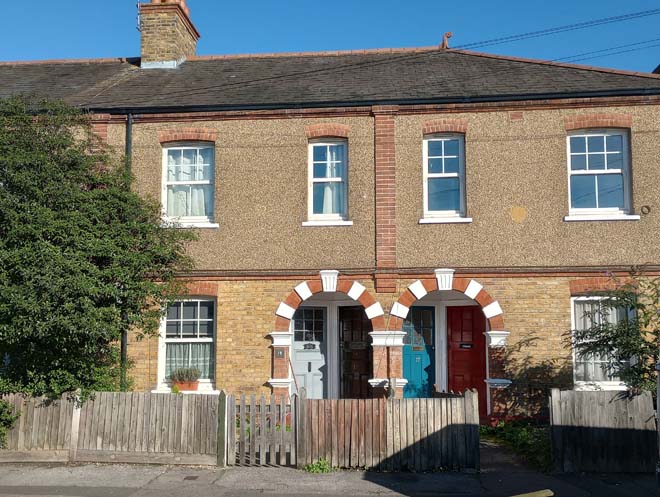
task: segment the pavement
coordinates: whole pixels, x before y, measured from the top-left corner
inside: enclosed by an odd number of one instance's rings
[[[511,454],[500,448],[485,444],[482,448],[482,471],[478,474],[443,472],[421,474],[413,473],[383,473],[364,471],[338,471],[327,474],[310,474],[290,468],[254,468],[244,467],[221,469],[207,467],[105,464],[59,465],[31,464],[0,464],[0,496],[125,497],[239,497],[279,497],[348,495],[352,497],[397,496],[426,496],[463,497],[467,496],[506,497],[550,488],[558,497],[644,497],[658,496],[654,475],[558,475],[538,473],[523,466]]]

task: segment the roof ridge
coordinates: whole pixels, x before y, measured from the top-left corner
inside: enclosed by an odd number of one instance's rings
[[[0,61],[0,66],[21,65],[36,65],[59,64],[95,63],[110,63],[115,62],[128,63],[139,60],[139,57],[114,57],[112,58],[98,58],[76,59],[52,59],[34,60],[12,61]]]
[[[596,66],[560,62],[522,57],[500,55],[474,51],[458,49],[448,49],[447,52],[457,53],[474,56],[527,63],[567,68],[621,75],[630,76],[644,77],[652,79],[660,79],[660,74],[656,74],[643,72],[615,69]]]

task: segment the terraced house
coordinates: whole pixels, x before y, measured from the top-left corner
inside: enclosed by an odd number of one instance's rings
[[[405,397],[427,397],[436,390],[478,389],[482,416],[508,414],[534,390],[550,385],[625,387],[606,372],[607,357],[575,357],[564,334],[581,324],[590,301],[583,295],[608,283],[608,272],[616,274],[643,263],[649,272],[659,269],[660,193],[660,76],[499,56],[437,47],[339,52],[197,57],[198,34],[184,0],[153,0],[139,5],[143,53],[139,58],[1,64],[0,96],[26,91],[57,98],[92,111],[97,132],[119,151],[129,153],[138,191],[161,200],[164,217],[200,235],[189,247],[197,266],[189,277],[188,294],[168,310],[159,338],[128,343],[136,389],[168,391],[168,375],[176,366],[197,366],[202,372],[201,391],[290,393],[305,387],[310,398],[356,398],[380,395],[390,385]]]

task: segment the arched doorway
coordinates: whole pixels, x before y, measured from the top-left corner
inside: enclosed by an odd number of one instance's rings
[[[506,384],[506,380],[498,379],[495,383],[489,373],[494,362],[499,359],[500,354],[489,354],[489,347],[500,346],[508,334],[504,329],[503,312],[498,302],[474,279],[453,276],[454,271],[450,269],[437,269],[433,278],[420,279],[410,284],[391,309],[391,315],[397,317],[400,328],[404,333],[403,356],[403,376],[408,382],[403,392],[404,397],[428,397],[434,394],[432,390],[461,392],[469,388],[475,388],[479,394],[481,416],[485,417],[490,408],[490,384],[500,387]]]
[[[270,335],[273,339],[273,376],[270,381],[273,388],[286,388],[289,393],[305,388],[308,398],[369,398],[372,394],[369,381],[373,376],[373,365],[374,349],[371,339],[384,328],[383,309],[360,282],[346,279],[339,279],[337,270],[320,271],[320,278],[305,281],[299,284],[279,306],[276,312],[276,330]]]

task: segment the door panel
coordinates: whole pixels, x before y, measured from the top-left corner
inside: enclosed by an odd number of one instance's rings
[[[339,345],[341,353],[341,398],[347,399],[356,398],[371,398],[370,386],[368,382],[371,376],[372,368],[372,355],[371,340],[369,333],[373,331],[371,322],[367,317],[363,307],[359,306],[340,307],[338,311],[339,331]]]
[[[478,391],[480,416],[486,417],[486,354],[485,343],[486,319],[480,307],[474,306],[463,306],[459,307],[447,307],[448,362],[449,391],[462,392],[473,387]]]
[[[298,389],[305,388],[309,399],[321,399],[327,397],[327,356],[326,352],[327,342],[327,317],[325,308],[302,307],[297,310],[292,320],[294,336],[292,359],[293,369]]]
[[[432,396],[435,379],[435,307],[412,306],[403,325],[403,330],[406,334],[404,338],[403,355],[403,376],[409,381],[404,389],[404,398],[424,398]]]

